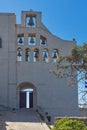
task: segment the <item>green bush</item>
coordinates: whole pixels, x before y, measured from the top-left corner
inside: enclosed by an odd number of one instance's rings
[[[54,126],[53,130],[87,130],[87,127],[84,122],[79,120],[69,119],[65,117],[59,120],[55,120],[54,125]]]

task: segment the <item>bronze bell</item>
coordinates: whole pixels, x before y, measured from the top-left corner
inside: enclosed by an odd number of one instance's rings
[[[23,43],[23,41],[21,37],[20,38],[18,42],[21,44]]]
[[[44,45],[46,44],[44,39],[43,38],[41,44]]]
[[[20,51],[18,51],[18,56],[21,57],[22,56]]]
[[[34,40],[34,38],[32,36],[30,39],[30,43],[33,43],[31,44],[35,43]]]
[[[30,17],[29,19],[28,26],[34,26],[34,24],[33,17]]]
[[[54,59],[57,58],[57,55],[55,51],[53,57]]]

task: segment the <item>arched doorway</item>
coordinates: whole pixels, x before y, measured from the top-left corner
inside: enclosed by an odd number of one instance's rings
[[[24,82],[18,85],[18,89],[19,95],[18,93],[19,97],[19,102],[18,105],[19,103],[19,108],[36,108],[36,90],[35,86],[31,83],[27,82]]]

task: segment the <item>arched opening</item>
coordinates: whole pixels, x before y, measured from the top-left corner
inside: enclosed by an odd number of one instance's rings
[[[24,34],[19,34],[17,37],[17,42],[19,46],[24,45]]]
[[[47,41],[46,37],[45,37],[41,35],[40,36],[40,45],[42,46],[46,46],[47,45]]]
[[[17,61],[22,61],[22,49],[19,47],[17,50]]]
[[[28,27],[35,28],[36,26],[36,15],[32,14],[34,15],[28,15],[27,13],[26,18],[26,27]]]
[[[25,51],[25,61],[30,62],[30,49],[27,48]]]
[[[19,108],[35,108],[36,106],[36,88],[35,87],[32,83],[24,82],[20,84],[19,83],[18,89],[19,95],[18,93],[19,97]]]
[[[39,60],[39,50],[36,48],[35,47],[33,54],[33,60],[34,62],[38,62]]]
[[[44,48],[46,49],[42,50],[42,60],[45,62],[49,62],[49,58],[48,49]]]
[[[59,58],[59,54],[58,49],[53,49],[52,52],[52,58],[54,63],[56,63],[57,62]]]
[[[28,45],[33,46],[37,45],[36,44],[36,34],[32,33],[31,32],[28,36]]]

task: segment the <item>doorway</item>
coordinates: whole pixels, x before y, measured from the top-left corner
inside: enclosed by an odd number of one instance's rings
[[[33,108],[33,89],[24,89],[20,91],[20,108]]]
[[[18,96],[18,100],[19,108],[34,108],[35,110],[36,106],[37,96],[36,88],[32,83],[26,82],[22,82],[24,83],[20,83],[18,86],[18,94],[19,92]]]

